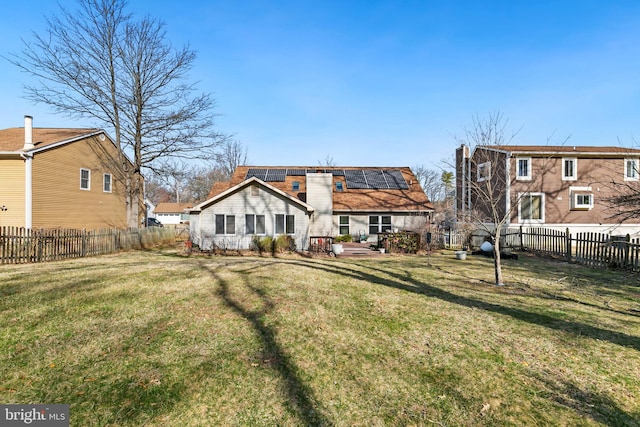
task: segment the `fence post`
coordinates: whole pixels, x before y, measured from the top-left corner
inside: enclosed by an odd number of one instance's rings
[[[570,228],[566,228],[565,234],[566,250],[566,254],[567,262],[571,262],[571,257],[572,257],[571,253],[572,247],[571,249],[572,243],[571,235],[569,229]]]

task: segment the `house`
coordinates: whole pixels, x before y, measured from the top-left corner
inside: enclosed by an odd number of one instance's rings
[[[249,249],[254,236],[268,236],[289,235],[295,240],[296,248],[304,250],[308,248],[311,237],[346,235],[364,236],[376,240],[379,233],[398,230],[422,231],[428,226],[433,208],[412,171],[407,167],[305,167],[239,166],[228,183],[215,183],[207,200],[190,209],[190,230],[193,242],[206,250],[216,248]]]
[[[632,184],[638,182],[640,175],[640,150],[619,147],[573,146],[477,146],[471,153],[468,146],[462,145],[456,152],[456,211],[459,221],[475,210],[474,216],[490,217],[482,198],[478,198],[477,190],[490,188],[501,215],[508,218],[507,224],[514,225],[544,226],[564,230],[568,227],[571,232],[598,232],[635,233],[640,231],[640,223],[629,221],[619,223],[614,216],[616,209],[608,199],[620,192],[620,184]]]
[[[25,116],[25,128],[0,129],[0,225],[30,228],[61,228],[90,229],[138,227],[144,218],[144,205],[131,202],[127,194],[125,182],[132,182],[127,173],[134,167],[102,129],[41,128],[33,128],[33,117]]]
[[[162,202],[157,204],[153,211],[153,216],[157,219],[164,225],[172,225],[184,223],[189,221],[189,217],[188,210],[193,207],[193,203],[168,203]]]

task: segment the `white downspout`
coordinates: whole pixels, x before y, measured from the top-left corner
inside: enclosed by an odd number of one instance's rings
[[[511,211],[510,213],[511,208],[510,191],[511,182],[510,173],[510,169],[511,153],[507,153],[505,162],[506,164],[506,183],[505,185],[506,189],[505,194],[505,210],[506,208],[505,214],[507,215],[506,226],[510,225],[511,221]]]
[[[33,210],[32,201],[32,164],[33,156],[30,154],[24,153],[25,165],[25,228],[30,229],[32,228],[32,208]]]
[[[25,228],[30,229],[32,228],[32,212],[33,208],[32,203],[32,166],[33,154],[26,152],[36,147],[33,142],[33,117],[26,115],[24,116],[25,124],[25,143],[23,149],[24,152],[22,156],[25,160]]]

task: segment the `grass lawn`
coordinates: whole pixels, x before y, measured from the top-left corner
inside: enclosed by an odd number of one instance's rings
[[[526,256],[504,263],[505,287],[493,286],[492,260],[478,256],[457,261],[451,251],[430,256],[390,256],[372,259],[185,256],[169,249],[35,265],[0,266],[0,403],[70,403],[71,426],[311,426],[428,426],[526,425],[537,426],[640,425],[640,283],[637,275],[597,270]]]

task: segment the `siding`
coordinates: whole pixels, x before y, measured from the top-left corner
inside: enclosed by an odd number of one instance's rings
[[[515,170],[518,158],[514,156],[511,165],[512,184],[511,189],[511,197],[514,202],[519,192],[540,192],[545,194],[545,224],[604,224],[612,222],[610,208],[604,200],[614,194],[610,184],[613,179],[621,184],[624,180],[624,158],[592,158],[568,154],[564,158],[577,158],[577,180],[562,180],[562,158],[532,158],[531,164],[533,181],[517,181]],[[571,187],[591,187],[594,198],[594,207],[590,210],[571,210]],[[518,223],[518,208],[515,204],[511,219],[513,223]]]
[[[93,229],[110,227],[123,228],[127,226],[124,176],[120,173],[117,149],[108,138],[102,141],[95,137],[85,139],[35,154],[33,164],[33,228],[65,227]],[[80,168],[90,169],[90,191],[80,189]],[[103,173],[112,173],[112,193],[103,192]]]
[[[25,223],[25,161],[21,159],[0,159],[0,206],[5,206],[6,210],[0,212],[0,226],[5,226],[24,227]]]
[[[261,186],[258,186],[259,191],[257,196],[251,196],[251,186],[247,186],[210,206],[203,209],[199,215],[192,216],[190,228],[193,241],[204,250],[210,250],[216,248],[223,248],[235,250],[250,249],[253,235],[245,234],[246,227],[245,220],[245,214],[265,215],[266,236],[275,236],[275,214],[295,215],[295,232],[293,236],[295,240],[297,249],[306,249],[309,241],[309,218],[305,210],[293,204],[287,199]],[[215,215],[235,215],[236,235],[215,235]]]

